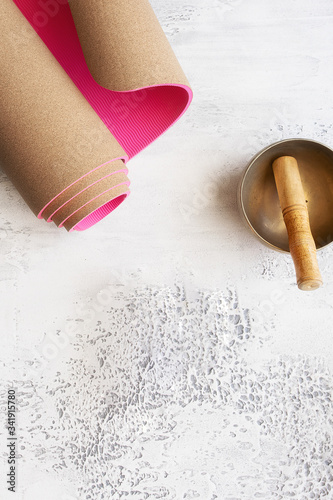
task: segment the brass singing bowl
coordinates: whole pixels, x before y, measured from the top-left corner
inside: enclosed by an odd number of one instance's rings
[[[283,252],[289,252],[288,236],[281,210],[272,168],[273,161],[280,156],[292,156],[296,158],[298,164],[308,209],[311,229],[317,249],[321,249],[333,241],[333,151],[323,144],[307,139],[288,139],[273,144],[263,150],[253,158],[244,173],[239,186],[238,195],[238,204],[243,218],[252,231],[262,242],[270,247]]]

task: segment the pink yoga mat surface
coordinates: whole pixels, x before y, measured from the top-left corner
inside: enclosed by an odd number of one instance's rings
[[[192,91],[188,85],[166,81],[164,84],[146,86],[124,91],[116,91],[105,88],[96,82],[88,68],[69,5],[67,0],[13,0],[17,6],[59,63],[126,153],[121,159],[125,162],[133,157],[155,140],[181,117],[188,107],[192,99]],[[76,223],[70,230],[82,231],[92,226],[111,212],[127,197],[129,190],[97,208]],[[43,207],[37,217],[42,218],[49,203],[57,201],[57,196]],[[53,219],[54,211],[46,217],[49,222]],[[97,167],[92,164],[92,170],[85,175],[90,175]],[[131,31],[131,26],[127,26],[123,28]],[[72,202],[73,196],[64,203]],[[62,194],[70,187],[65,186]],[[101,60],[101,65],[109,62]],[[111,162],[120,158],[110,158]],[[123,67],[126,72],[126,60]],[[82,195],[81,191],[74,196]],[[91,9],[95,8],[92,1]],[[56,212],[58,208],[55,203]],[[66,222],[62,221],[61,226]]]

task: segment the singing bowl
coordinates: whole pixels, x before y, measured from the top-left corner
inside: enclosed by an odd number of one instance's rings
[[[247,167],[240,181],[238,192],[238,202],[240,211],[246,224],[263,243],[276,250],[289,253],[288,235],[282,214],[272,168],[273,161],[281,156],[293,156],[297,159],[309,214],[310,226],[317,249],[321,249],[333,241],[333,151],[323,144],[307,139],[287,139],[268,146],[253,158]]]

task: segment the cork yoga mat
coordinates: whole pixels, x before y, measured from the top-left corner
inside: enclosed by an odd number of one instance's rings
[[[0,164],[35,214],[70,231],[87,229],[113,211],[129,195],[129,183],[126,162],[147,146],[171,126],[186,110],[192,99],[192,91],[153,11],[148,0],[1,0],[0,23],[1,38],[0,57]]]

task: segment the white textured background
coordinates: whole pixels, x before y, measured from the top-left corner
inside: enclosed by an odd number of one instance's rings
[[[332,147],[333,82],[333,3],[329,0],[155,0],[151,1],[194,89],[195,99],[188,113],[176,126],[129,164],[132,195],[115,213],[85,233],[71,235],[35,219],[5,176],[0,176],[1,398],[4,406],[8,384],[13,382],[19,396],[18,430],[19,436],[18,493],[7,495],[5,481],[7,470],[5,412],[0,416],[0,497],[20,500],[193,499],[212,500],[333,499],[332,324],[333,248],[327,248],[318,256],[326,286],[313,293],[298,292],[290,258],[261,246],[242,225],[236,208],[236,185],[249,159],[263,147],[282,138],[301,137],[316,139]]]

